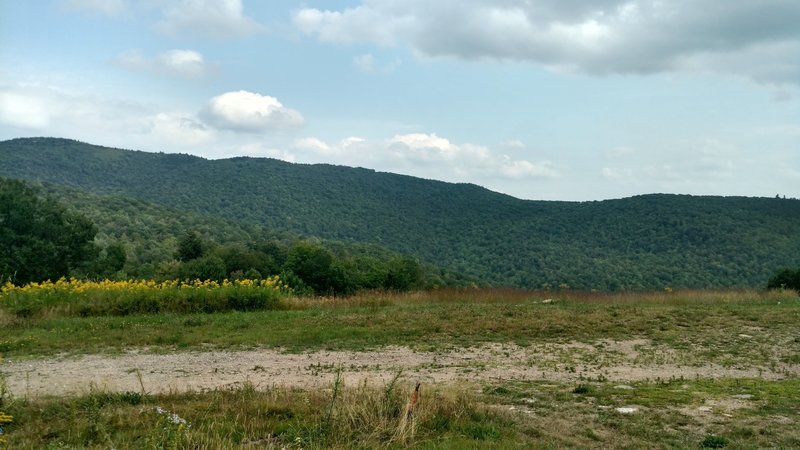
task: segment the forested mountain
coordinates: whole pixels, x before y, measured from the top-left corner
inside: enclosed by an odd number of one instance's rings
[[[576,288],[614,289],[763,286],[776,268],[800,265],[800,201],[791,199],[726,197],[700,197],[659,194],[596,202],[524,201],[468,184],[453,184],[367,170],[329,165],[302,165],[261,158],[204,159],[186,155],[138,152],[95,146],[67,139],[33,138],[0,142],[0,176],[52,183],[98,194],[132,197],[174,210],[219,217],[245,230],[254,227],[338,240],[378,244],[492,283],[528,287],[569,285]]]
[[[346,295],[363,289],[383,289],[404,290],[435,287],[474,285],[475,280],[373,244],[334,241],[302,236],[289,232],[268,230],[256,225],[235,223],[213,216],[176,210],[120,195],[98,195],[59,185],[34,183],[0,177],[0,256],[0,281],[21,284],[62,277],[171,280],[178,279],[254,279],[277,275],[297,293]]]

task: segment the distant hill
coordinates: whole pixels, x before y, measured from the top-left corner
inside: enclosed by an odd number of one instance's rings
[[[761,287],[778,267],[800,265],[800,201],[774,198],[718,197],[655,194],[597,202],[558,202],[521,200],[469,184],[453,184],[342,166],[293,164],[264,158],[237,158],[214,161],[187,155],[138,152],[102,147],[65,139],[31,138],[0,142],[0,176],[52,183],[98,194],[113,194],[132,197],[172,209],[216,217],[248,229],[254,225],[329,239],[374,243],[495,284],[531,287],[566,285],[586,289]]]

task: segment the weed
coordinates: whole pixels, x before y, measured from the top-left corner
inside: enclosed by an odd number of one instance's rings
[[[575,394],[587,394],[591,393],[593,389],[592,386],[585,384],[580,384],[571,391]]]
[[[705,448],[723,448],[728,445],[728,441],[724,437],[713,435],[707,435],[703,440],[700,445]]]

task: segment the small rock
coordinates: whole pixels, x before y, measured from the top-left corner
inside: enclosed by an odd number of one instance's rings
[[[552,303],[555,301],[552,299],[545,299],[540,303],[547,304]]]
[[[704,412],[708,412],[712,411],[712,407],[708,406],[701,406],[696,409],[699,411]]]
[[[632,390],[635,388],[629,385],[617,385],[612,388],[619,390]]]
[[[621,414],[630,414],[634,413],[638,411],[638,408],[632,407],[618,407],[614,409]]]
[[[532,398],[528,398],[524,399],[524,401],[525,403],[532,404],[536,402],[536,399]]]
[[[752,399],[753,397],[753,395],[749,394],[737,394],[732,396],[732,397],[738,399]]]
[[[738,335],[741,339],[742,338],[748,339],[753,337],[753,336],[746,334],[740,334]]]

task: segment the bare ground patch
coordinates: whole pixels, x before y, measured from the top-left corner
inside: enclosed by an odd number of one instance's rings
[[[523,347],[512,344],[492,344],[448,351],[422,352],[403,347],[390,347],[377,351],[319,351],[296,354],[267,349],[235,351],[195,351],[158,354],[134,349],[120,356],[99,355],[67,356],[19,361],[6,360],[1,368],[6,377],[8,390],[16,396],[64,395],[85,393],[93,387],[114,391],[138,391],[142,388],[151,393],[175,391],[216,389],[251,383],[257,387],[284,386],[309,388],[330,385],[335,371],[340,370],[346,383],[385,383],[402,370],[403,378],[428,383],[459,381],[494,382],[532,380],[570,381],[589,380],[606,380],[614,382],[728,377],[743,378],[782,379],[800,375],[800,365],[781,364],[738,366],[734,367],[715,364],[681,364],[670,349],[660,350],[645,338],[625,341],[602,340],[594,343],[552,343]],[[643,354],[657,357],[649,357],[643,363]]]

